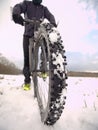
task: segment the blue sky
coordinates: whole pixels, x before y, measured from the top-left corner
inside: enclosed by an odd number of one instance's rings
[[[96,4],[96,0],[89,0],[89,3],[86,3],[86,0],[81,0],[82,2],[80,3],[76,1],[78,0],[64,0],[60,1],[54,0],[53,2],[48,0],[43,0],[43,4],[46,5],[55,16],[56,20],[56,22],[60,22],[59,23],[58,29],[62,37],[66,52],[68,65],[68,70],[83,71],[96,71],[98,72],[98,26],[98,13]],[[14,23],[11,19],[10,5],[11,6],[12,6],[19,2],[21,2],[21,0],[3,0],[1,1],[0,2],[0,14],[1,18],[0,23],[0,40],[1,38],[0,47],[0,52],[2,53],[18,64],[23,62],[22,42],[22,36],[24,29],[19,25],[14,24]]]

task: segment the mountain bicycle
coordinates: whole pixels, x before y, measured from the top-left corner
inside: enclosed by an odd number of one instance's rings
[[[39,21],[35,20],[25,19],[24,21],[26,22],[34,25],[34,35],[30,38],[29,51],[29,60],[30,70],[34,85],[34,97],[37,97],[37,99],[40,111],[41,119],[42,122],[47,125],[54,125],[56,122],[60,117],[63,111],[66,99],[66,93],[67,87],[66,81],[67,77],[66,66],[66,59],[64,47],[63,48],[61,37],[59,33],[55,27],[44,19]]]

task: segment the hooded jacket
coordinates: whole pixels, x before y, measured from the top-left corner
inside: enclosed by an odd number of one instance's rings
[[[24,14],[24,18],[32,19],[35,18],[38,20],[42,19],[40,18],[45,18],[49,20],[51,24],[56,25],[55,19],[51,12],[48,10],[48,8],[40,4],[41,5],[36,5],[32,3],[34,2],[30,1],[24,1],[20,3],[15,5],[13,8],[13,10],[12,14],[15,15],[19,15]],[[33,25],[29,24],[25,24],[25,28],[24,35],[28,36],[32,36],[34,31],[34,29]]]

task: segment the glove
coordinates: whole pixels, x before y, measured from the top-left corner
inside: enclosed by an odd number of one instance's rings
[[[24,24],[24,20],[21,15],[14,14],[13,13],[12,18],[14,22],[19,24],[23,26]]]

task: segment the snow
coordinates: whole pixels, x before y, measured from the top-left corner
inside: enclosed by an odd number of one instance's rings
[[[56,38],[58,37],[57,33],[52,32],[49,34],[49,38],[51,42],[52,43],[57,42],[58,39]]]
[[[67,94],[67,100],[64,111],[63,112],[61,117],[54,126],[47,126],[42,123],[40,118],[40,114],[38,106],[37,101],[33,96],[34,96],[33,89],[33,83],[32,83],[30,91],[23,91],[21,86],[22,86],[24,79],[23,75],[0,75],[0,130],[50,130],[98,130],[98,86],[97,88],[98,82],[98,78],[93,78],[73,77],[69,77],[67,81],[68,85]]]
[[[55,26],[54,28],[53,26],[52,31],[53,32],[49,33],[49,38],[52,44],[56,43],[60,37],[60,35],[58,30]]]

